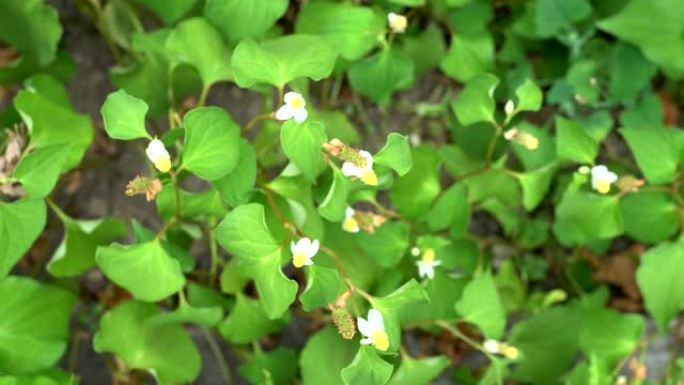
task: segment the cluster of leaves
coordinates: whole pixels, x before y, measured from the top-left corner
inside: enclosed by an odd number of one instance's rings
[[[213,348],[217,332],[244,361],[238,373],[252,384],[357,385],[429,384],[444,372],[463,383],[606,384],[615,382],[630,361],[629,383],[673,384],[681,381],[684,362],[672,360],[667,376],[646,381],[640,361],[647,348],[646,325],[650,317],[665,334],[684,305],[684,244],[677,238],[684,225],[681,164],[684,139],[669,111],[684,76],[684,12],[678,0],[538,0],[523,2],[484,0],[402,0],[290,2],[286,0],[97,0],[78,3],[93,20],[117,61],[109,76],[116,89],[104,100],[100,115],[108,138],[146,145],[153,168],[130,182],[125,194],[143,194],[155,204],[163,225],[153,230],[129,218],[79,219],[66,214],[50,197],[61,176],[78,167],[96,132],[90,118],[75,111],[64,87],[74,70],[69,54],[58,50],[62,31],[56,10],[39,0],[0,0],[0,38],[10,55],[0,68],[0,83],[17,92],[2,114],[0,185],[0,384],[74,384],[78,375],[56,368],[72,336],[93,332],[94,351],[114,357],[115,377],[132,384],[145,372],[162,384],[190,383],[199,375],[202,358],[188,330],[201,330]],[[262,97],[263,111],[241,126],[225,108],[206,103],[216,83],[229,83]],[[26,256],[45,230],[49,207],[63,226],[62,241],[45,264]],[[615,288],[634,274],[647,312],[615,311]],[[118,297],[93,305],[78,280],[91,269],[100,270]],[[356,323],[370,308],[380,312],[387,345],[359,343],[370,336]],[[293,267],[294,243],[305,237],[318,241],[311,264]],[[303,346],[272,346],[288,327],[305,324],[310,332]],[[592,272],[618,257],[637,267],[603,282]],[[482,352],[488,363],[470,372],[461,365],[462,350]],[[308,110],[306,119],[276,119],[282,106]],[[374,123],[365,111],[373,103],[386,118]],[[201,192],[184,189],[187,180],[203,181]],[[357,177],[349,169],[370,171],[377,180]],[[290,106],[285,91],[304,99]],[[418,88],[426,83],[432,87],[428,96]],[[82,318],[69,325],[73,312]]]

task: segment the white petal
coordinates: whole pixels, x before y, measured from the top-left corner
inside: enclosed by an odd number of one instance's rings
[[[355,214],[355,210],[353,208],[349,207],[348,206],[345,210],[345,218],[347,218],[351,217]]]
[[[310,246],[307,252],[307,255],[310,257],[308,258],[312,258],[318,253],[320,244],[318,240],[313,240],[313,242],[311,242]]]
[[[371,326],[368,321],[358,316],[357,320],[357,324],[359,332],[363,335],[369,337],[371,336],[372,332]]]
[[[617,174],[609,171],[606,176],[607,180],[611,183],[617,182],[618,178]]]
[[[433,267],[431,266],[426,266],[426,275],[428,279],[433,279],[434,277],[435,271]]]
[[[311,258],[307,258],[304,263],[305,266],[309,266],[314,264],[313,260]]]
[[[299,99],[304,103],[304,99],[302,95],[296,92],[287,92],[284,96],[284,100],[285,104],[292,104],[294,100]]]
[[[376,309],[370,309],[368,313],[368,321],[371,327],[372,332],[373,331],[380,330],[384,330],[384,323],[382,314]]]
[[[290,245],[291,252],[293,255],[296,254],[296,253],[299,248],[299,244],[294,241],[292,241]]]
[[[432,262],[432,266],[440,266],[442,263],[442,261],[440,260],[436,260]]]
[[[373,159],[372,155],[369,152],[362,150],[358,152],[366,161],[366,163],[364,169],[367,170],[371,170],[373,167]]]
[[[286,104],[282,106],[276,111],[276,119],[282,121],[291,119],[294,115],[294,110],[287,104]]]
[[[350,177],[360,177],[361,174],[363,170],[351,162],[347,161],[345,161],[342,166],[341,171],[343,175]]]
[[[154,162],[160,157],[165,156],[169,156],[168,152],[165,147],[162,141],[156,138],[150,141],[146,149],[146,154],[151,161]]]
[[[387,19],[390,24],[392,23],[395,18],[396,20],[397,14],[395,13],[391,12],[387,14]]]
[[[607,167],[603,165],[597,165],[599,166],[595,166],[591,169],[591,173],[593,177],[595,175],[598,176],[603,175],[607,173],[608,171]]]
[[[302,123],[307,120],[308,114],[306,108],[302,108],[294,110],[294,120],[298,123]]]
[[[360,342],[363,345],[368,345],[372,344],[373,340],[370,338],[363,338],[365,339],[361,339]]]

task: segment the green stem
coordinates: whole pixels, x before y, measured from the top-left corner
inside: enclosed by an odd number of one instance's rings
[[[493,354],[486,350],[483,346],[476,342],[466,335],[462,333],[456,328],[452,326],[448,323],[440,320],[435,322],[437,326],[439,326],[448,331],[454,336],[462,340],[472,347],[481,352],[492,362],[496,362],[496,358]],[[501,385],[502,383],[502,379],[500,374],[497,369],[497,383]]]
[[[215,229],[216,221],[214,218],[210,218],[208,230],[208,239],[211,258],[210,276],[211,284],[215,283],[218,267],[220,261],[218,253],[217,243],[215,237]]]
[[[226,385],[232,385],[233,383],[232,377],[224,356],[216,340],[210,331],[206,327],[202,327],[201,329],[207,343],[213,355],[215,360],[218,365],[221,375]]]
[[[202,89],[198,103],[198,106],[204,106],[206,102],[207,97],[210,89],[210,86],[204,86]]]

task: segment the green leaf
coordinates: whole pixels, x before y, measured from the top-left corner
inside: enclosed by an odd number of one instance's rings
[[[328,77],[331,73],[337,57],[337,53],[332,45],[326,40],[320,36],[294,34],[258,43],[250,39],[242,40],[235,49],[232,58],[232,63],[237,84],[241,87],[250,87],[257,83],[265,83],[280,87],[298,78],[307,77],[315,81]]]
[[[116,218],[108,218],[96,220],[75,220],[61,213],[59,216],[64,225],[64,237],[48,264],[46,268],[54,277],[69,277],[78,276],[95,265],[95,257],[98,246],[103,246],[125,236],[127,232],[125,224]]]
[[[512,377],[518,380],[534,384],[545,385],[556,384],[560,375],[569,369],[575,360],[578,349],[578,338],[580,319],[578,312],[570,308],[557,307],[546,309],[524,321],[516,324],[511,332],[510,343],[520,350],[520,359]]]
[[[591,3],[587,0],[540,0],[536,2],[535,22],[537,33],[541,36],[546,37],[550,37],[566,31],[574,29],[573,23],[587,18],[592,12],[592,8]]]
[[[506,314],[500,299],[495,282],[490,273],[486,273],[476,277],[465,287],[462,297],[455,305],[455,309],[466,321],[477,325],[480,329],[488,338],[495,339],[500,339],[503,334],[506,322]]]
[[[217,107],[201,107],[188,112],[184,117],[185,134],[182,167],[202,178],[210,181],[218,179],[232,171],[237,164],[239,159],[240,128],[226,111]]]
[[[677,129],[661,127],[650,127],[646,128],[625,128],[619,131],[625,139],[630,149],[633,153],[640,169],[649,183],[654,184],[663,184],[672,182],[675,175],[680,158],[681,153],[684,148],[684,133]]]
[[[373,347],[362,345],[351,363],[340,372],[345,385],[354,385],[358,384],[371,385],[383,385],[387,383],[393,371],[393,366],[382,359]]]
[[[0,303],[0,371],[4,374],[27,374],[46,369],[56,364],[66,349],[69,335],[69,323],[76,300],[75,295],[60,288],[39,283],[28,278],[8,277],[0,281],[0,295],[3,299]]]
[[[317,332],[309,338],[300,355],[299,363],[303,385],[339,385],[343,383],[341,372],[352,360],[358,347],[358,343],[342,339],[338,334],[335,328],[329,326]]]
[[[619,41],[612,50],[610,61],[610,72],[609,93],[612,99],[625,103],[633,102],[642,91],[650,86],[651,80],[656,73],[657,67],[650,61],[646,59],[639,49],[632,45]]]
[[[604,196],[591,193],[577,192],[575,193],[566,193],[563,199],[556,207],[556,221],[554,225],[554,230],[564,243],[585,243],[591,240],[604,239],[609,239],[621,234],[623,230],[623,223],[618,198],[614,196]]]
[[[261,303],[270,319],[280,318],[284,314],[295,299],[297,288],[296,282],[285,277],[281,269],[281,248],[274,240],[266,225],[263,205],[252,203],[239,206],[228,213],[216,230],[216,238],[221,246],[239,260],[243,268],[255,282]]]
[[[355,126],[350,121],[344,112],[336,110],[313,110],[309,112],[309,118],[313,121],[319,121],[323,123],[326,129],[327,136],[330,138],[339,138],[343,143],[352,145],[360,143],[360,138],[359,133]]]
[[[337,47],[341,57],[350,61],[355,61],[364,56],[378,44],[378,38],[384,34],[386,29],[384,19],[370,8],[342,3],[335,3],[315,2],[306,4],[300,11],[297,17],[295,32],[299,33],[320,35],[324,37]]]
[[[70,150],[62,170],[69,170],[79,163],[91,141],[93,137],[93,130],[90,119],[87,115],[78,114],[69,108],[55,102],[43,95],[25,90],[21,90],[14,99],[14,105],[29,129],[32,145],[34,149],[55,145],[70,146]]]
[[[333,180],[325,198],[318,208],[318,213],[324,218],[332,222],[339,222],[344,219],[346,207],[348,207],[347,201],[353,187],[353,185],[349,178],[343,175],[339,169],[335,168],[333,170]]]
[[[440,374],[445,369],[450,365],[449,359],[444,356],[438,356],[419,359],[414,359],[405,354],[398,369],[394,374],[387,385],[427,385],[432,383]]]
[[[550,164],[537,170],[516,174],[516,176],[520,183],[523,193],[523,205],[527,211],[532,211],[541,203],[549,190],[552,181],[556,171],[556,164]]]
[[[165,46],[171,59],[177,63],[188,63],[197,69],[202,80],[205,88],[219,81],[232,80],[233,75],[230,65],[231,52],[225,45],[219,32],[203,18],[197,17],[182,22],[171,32],[166,41]]]
[[[313,183],[326,164],[324,164],[322,145],[328,140],[322,123],[308,120],[300,124],[291,119],[282,124],[280,137],[282,147],[286,155],[297,167],[308,180]]]
[[[242,344],[250,342],[281,329],[284,323],[282,319],[269,319],[262,306],[257,301],[245,296],[241,293],[237,293],[235,306],[230,314],[219,327],[219,331],[223,337],[232,343],[238,344]]]
[[[55,59],[59,42],[62,34],[62,28],[60,24],[57,10],[50,6],[45,5],[43,0],[27,0],[25,1],[3,1],[0,16],[0,40],[14,47],[25,56],[22,60],[34,60],[41,66],[47,65]]]
[[[599,308],[595,309],[585,309],[582,313],[582,321],[579,334],[579,344],[583,351],[588,355],[594,354],[609,362],[609,365],[614,365],[633,352],[639,342],[645,327],[645,323],[642,316],[634,314],[622,314],[610,309]]]
[[[650,249],[641,256],[641,263],[636,274],[638,284],[644,299],[646,308],[655,320],[659,330],[662,334],[666,334],[668,330],[668,325],[672,318],[676,316],[682,308],[684,303],[684,282],[681,278],[680,272],[684,269],[684,245],[680,242],[664,243]]]
[[[385,49],[376,54],[356,62],[349,68],[348,75],[351,86],[354,90],[376,102],[385,104],[389,102],[392,95],[395,91],[409,88],[414,82],[414,69],[412,61],[402,53],[394,49]]]
[[[378,265],[387,268],[395,267],[401,260],[409,245],[409,228],[404,222],[390,222],[388,221],[379,227],[378,226],[372,234],[365,232],[360,232],[355,236],[356,243],[365,253],[371,259]]]
[[[190,192],[180,189],[180,203],[181,208],[180,217],[183,219],[193,219],[210,217],[219,218],[226,214],[227,210],[217,191],[211,188],[203,192],[199,193]],[[174,187],[168,183],[156,197],[157,209],[160,216],[167,220],[176,215],[176,196]]]
[[[70,146],[58,145],[38,148],[23,157],[18,164],[14,172],[14,178],[20,182],[24,190],[29,198],[41,198],[47,196],[55,186],[59,177],[63,165],[70,150]]]
[[[588,164],[593,164],[598,152],[598,142],[586,133],[586,132],[577,122],[558,117],[556,119],[557,145],[557,156],[560,161],[567,161]]]
[[[5,277],[13,267],[22,257],[26,253],[45,227],[47,212],[44,201],[40,200],[22,200],[9,203],[0,202],[0,239],[7,240],[11,240],[11,242],[6,241],[0,242],[0,278]]]
[[[518,87],[515,92],[517,99],[515,106],[515,112],[524,111],[537,111],[542,107],[543,95],[541,90],[531,79],[527,79]]]
[[[284,214],[288,220],[300,229],[303,233],[312,238],[318,239],[323,237],[324,231],[324,224],[313,203],[312,191],[312,187],[308,181],[302,175],[292,176],[281,175],[281,176],[272,181],[268,184],[268,188],[272,190],[284,198],[288,206],[289,210],[285,210]]]
[[[105,130],[109,136],[114,139],[127,140],[150,137],[145,127],[145,118],[149,108],[146,102],[130,95],[125,90],[121,89],[108,95],[100,111],[103,118]]]
[[[194,7],[198,0],[175,0],[171,2],[167,2],[166,0],[135,0],[139,3],[151,10],[163,20],[165,24],[170,25],[181,19]]]
[[[318,307],[324,307],[334,302],[345,290],[345,286],[337,270],[336,269],[324,267],[316,265],[312,265],[307,268],[307,284],[304,290],[300,296],[300,300],[305,311],[311,311]]]
[[[267,32],[284,14],[288,7],[288,0],[207,0],[205,5],[203,14],[223,35],[232,45],[246,38],[256,38],[261,36]],[[225,21],[230,19],[230,23]]]
[[[129,301],[115,307],[104,315],[100,322],[100,328],[94,338],[94,348],[97,353],[110,352],[121,358],[129,368],[146,370],[156,378],[161,385],[168,385],[189,382],[199,375],[201,364],[201,357],[191,338],[181,325],[173,324],[159,325],[149,321],[160,313],[156,305],[133,301]]]
[[[441,60],[440,67],[447,75],[461,82],[469,82],[473,77],[483,75],[492,70],[494,66],[494,54],[495,48],[493,38],[487,31],[474,34],[470,34],[466,35],[457,33],[452,35],[451,44],[446,56]]]
[[[446,46],[442,32],[435,23],[430,23],[418,36],[407,36],[402,39],[403,47],[403,52],[410,58],[414,65],[416,79],[426,72],[437,68],[444,57],[446,53]]]
[[[147,242],[131,245],[113,244],[109,246],[101,246],[97,248],[96,259],[97,264],[106,276],[115,283],[127,290],[137,299],[149,302],[157,302],[181,290],[185,283],[185,279],[178,261],[171,258],[158,239]]]
[[[677,207],[671,195],[665,192],[653,191],[641,191],[629,194],[621,199],[620,204],[624,225],[625,233],[638,241],[656,244],[665,241],[676,233],[680,226],[680,218]]]
[[[407,137],[396,133],[390,133],[387,138],[386,144],[374,157],[374,162],[378,164],[386,166],[396,171],[401,176],[406,175],[411,169],[413,162],[411,154],[411,149]]]
[[[431,208],[427,216],[428,227],[433,231],[440,231],[445,229],[451,227],[455,233],[464,233],[470,221],[470,207],[467,197],[467,190],[465,184],[461,183],[456,183],[443,192]]]
[[[647,58],[661,66],[667,71],[671,71],[680,74],[684,72],[684,16],[678,0],[661,0],[656,2],[648,0],[632,0],[617,13],[610,17],[598,23],[599,28],[639,47]]]
[[[461,124],[466,126],[480,122],[495,122],[494,114],[495,110],[494,91],[499,82],[498,78],[493,75],[485,73],[471,78],[451,106]]]
[[[284,385],[291,384],[297,374],[297,367],[291,363],[297,362],[297,351],[289,347],[279,347],[274,350],[265,353],[259,349],[255,353],[253,357],[245,364],[239,368],[239,374],[253,384],[264,384],[271,380],[273,384]]]
[[[196,307],[184,302],[180,302],[178,308],[168,312],[163,312],[150,318],[146,323],[157,326],[189,323],[211,327],[217,326],[223,319],[223,312],[222,308],[218,306],[202,307]]]
[[[409,324],[424,321],[430,321],[450,319],[455,319],[457,316],[454,305],[460,298],[468,280],[462,277],[455,279],[451,277],[440,268],[435,269],[435,277],[425,282],[424,287],[429,299],[427,303],[417,303],[402,310],[400,317],[401,321]],[[463,250],[458,251],[463,253]]]
[[[430,146],[425,145],[413,149],[412,157],[413,161],[413,165],[410,171],[404,176],[397,178],[390,192],[390,199],[393,204],[401,214],[411,219],[417,219],[425,215],[440,192],[439,173],[440,158],[436,151]]]
[[[257,164],[255,151],[251,144],[245,139],[241,139],[239,143],[239,155],[237,163],[231,172],[220,178],[212,181],[212,185],[216,188],[222,198],[232,206],[247,203],[251,195],[256,181],[257,173]]]

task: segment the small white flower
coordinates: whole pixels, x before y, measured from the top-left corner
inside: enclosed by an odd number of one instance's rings
[[[485,341],[483,345],[484,349],[490,353],[494,354],[498,354],[499,352],[499,342],[495,340],[491,339],[489,339]]]
[[[296,242],[292,241],[291,244],[291,248],[293,264],[296,268],[300,268],[304,266],[312,265],[313,261],[312,259],[317,253],[319,249],[319,240],[312,240],[305,237],[300,239]]]
[[[389,338],[385,330],[384,322],[382,314],[376,309],[370,309],[368,313],[368,320],[358,317],[357,322],[359,331],[365,338],[361,339],[360,343],[364,345],[372,345],[379,350],[383,351],[387,351],[389,347]]]
[[[510,100],[505,104],[504,108],[505,112],[507,115],[511,115],[515,110],[515,106],[513,101],[511,100]]]
[[[294,92],[289,92],[284,95],[284,105],[279,108],[276,112],[276,119],[281,121],[288,120],[292,118],[298,123],[302,123],[307,119],[308,115],[306,108],[306,103],[301,94]]]
[[[350,161],[346,161],[343,163],[341,171],[343,175],[350,177],[355,177],[360,179],[365,184],[375,186],[378,184],[378,180],[373,168],[373,157],[369,152],[362,150],[358,152],[363,160],[363,165],[356,164]]]
[[[433,248],[429,248],[423,251],[420,261],[416,262],[419,272],[419,277],[421,278],[425,277],[429,279],[434,279],[434,267],[441,265],[441,261],[435,259],[436,254]]]
[[[152,161],[157,169],[161,172],[168,172],[171,168],[171,158],[162,141],[155,137],[152,141],[150,141],[146,149],[146,154],[148,158]]]
[[[519,131],[515,128],[508,129],[510,130],[505,131],[503,135],[506,140],[512,140],[517,136],[518,132]]]
[[[360,228],[358,222],[354,216],[356,211],[351,207],[347,207],[345,211],[345,218],[343,221],[342,226],[343,230],[351,233],[355,233],[359,232]]]
[[[612,184],[617,181],[618,177],[614,172],[609,171],[607,167],[603,165],[599,165],[591,168],[591,182],[592,188],[602,194],[605,194],[609,192]]]
[[[405,32],[406,26],[407,28],[408,22],[406,16],[394,13],[389,13],[387,16],[389,26],[393,33],[401,33]]]

